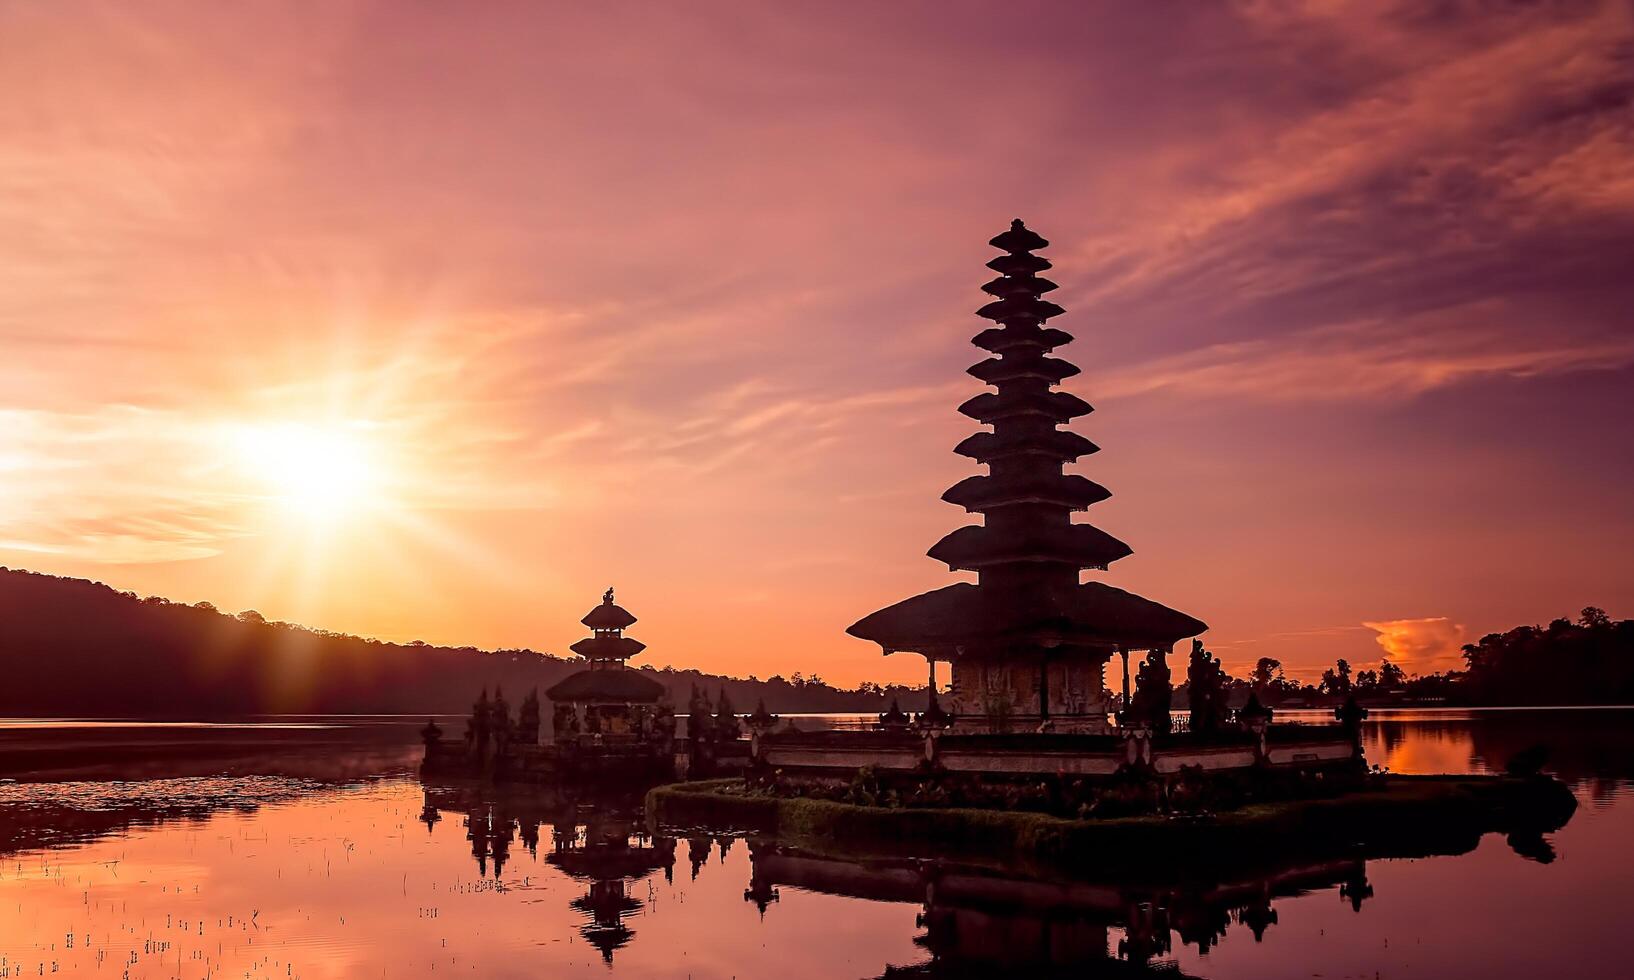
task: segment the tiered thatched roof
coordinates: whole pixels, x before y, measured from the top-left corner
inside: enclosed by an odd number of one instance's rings
[[[570,648],[589,662],[588,667],[564,679],[546,691],[546,697],[555,702],[653,703],[663,695],[664,689],[661,684],[628,668],[626,661],[645,650],[645,644],[621,634],[623,630],[637,621],[634,616],[614,602],[614,591],[609,587],[600,603],[580,621],[592,629],[592,635],[573,643]]]
[[[956,570],[976,570],[979,584],[959,584],[905,600],[860,620],[847,632],[880,644],[886,651],[911,650],[940,658],[1010,655],[1063,646],[1101,649],[1165,647],[1207,629],[1204,623],[1157,603],[1099,583],[1081,584],[1078,577],[1085,568],[1101,570],[1132,552],[1128,545],[1088,523],[1072,523],[1071,516],[1111,496],[1107,489],[1085,477],[1063,472],[1063,466],[1098,450],[1089,440],[1058,427],[1093,410],[1078,396],[1053,389],[1080,369],[1049,353],[1073,340],[1070,334],[1044,325],[1064,310],[1040,296],[1058,286],[1036,274],[1050,268],[1049,260],[1031,253],[1048,243],[1018,220],[990,242],[1005,253],[987,264],[1001,275],[981,288],[995,298],[976,312],[998,325],[974,336],[973,344],[996,355],[972,366],[968,373],[996,389],[967,400],[958,410],[993,429],[966,438],[955,451],[989,467],[990,473],[961,480],[942,499],[984,516],[984,523],[955,529],[930,549],[929,555]]]

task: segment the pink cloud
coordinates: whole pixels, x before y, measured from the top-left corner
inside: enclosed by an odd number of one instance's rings
[[[568,643],[582,582],[644,585],[661,655],[710,667],[861,678],[896,668],[843,638],[843,626],[887,597],[948,580],[922,551],[961,518],[936,495],[974,469],[948,450],[971,429],[952,409],[981,387],[966,375],[988,236],[1019,214],[1051,238],[1081,394],[1102,408],[1080,428],[1108,450],[1083,464],[1118,494],[1093,515],[1138,547],[1110,578],[1203,615],[1222,644],[1401,607],[1420,574],[1461,621],[1497,629],[1578,604],[1593,583],[1632,581],[1618,385],[1629,373],[1630,142],[1625,5],[1197,4],[1179,9],[1040,4],[1007,21],[983,5],[894,3],[850,10],[699,3],[630,17],[609,6],[499,6],[480,19],[440,5],[359,2],[316,5],[22,5],[0,13],[13,53],[0,66],[0,350],[0,410],[31,421],[0,433],[0,502],[1,545],[75,571],[123,555],[144,592],[226,589],[273,616],[290,596],[245,571],[279,536],[245,519],[220,481],[196,471],[195,432],[223,419],[324,415],[368,420],[403,453],[403,498],[428,533],[493,557],[525,604],[458,567],[357,553],[336,568],[379,589],[317,591],[303,614],[323,625],[461,642]],[[1571,547],[1576,559],[1552,579],[1533,566],[1465,585],[1464,554]],[[1353,655],[1354,634],[1288,638],[1290,666]],[[717,627],[746,580],[768,599],[746,615],[777,639]],[[406,593],[387,586],[410,570],[428,580]],[[1410,574],[1385,564],[1411,552]]]
[[[1376,632],[1375,641],[1389,660],[1411,673],[1429,673],[1462,667],[1461,649],[1466,637],[1466,628],[1443,617],[1365,622],[1365,627]]]

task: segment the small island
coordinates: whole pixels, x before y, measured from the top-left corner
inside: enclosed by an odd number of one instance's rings
[[[750,717],[749,769],[741,779],[659,787],[648,798],[648,817],[657,825],[723,825],[764,832],[811,847],[889,853],[911,847],[936,855],[1034,861],[1058,868],[1174,860],[1332,849],[1372,840],[1399,845],[1498,830],[1525,835],[1560,826],[1576,806],[1570,792],[1521,759],[1511,777],[1405,778],[1368,769],[1359,734],[1367,711],[1352,694],[1334,709],[1333,725],[1280,725],[1256,695],[1235,711],[1229,707],[1227,674],[1199,639],[1206,623],[1139,595],[1080,578],[1131,554],[1130,546],[1071,515],[1111,496],[1109,490],[1063,467],[1097,450],[1088,440],[1059,426],[1092,411],[1086,402],[1053,388],[1079,368],[1049,354],[1073,338],[1045,324],[1063,309],[1041,297],[1057,285],[1038,276],[1052,264],[1034,252],[1049,243],[1018,220],[990,243],[1004,253],[987,263],[999,276],[981,287],[994,299],[977,312],[995,323],[972,340],[991,355],[968,372],[996,389],[961,404],[960,412],[990,427],[955,447],[990,471],[955,483],[942,498],[984,518],[945,536],[928,555],[977,578],[909,598],[864,617],[847,631],[891,653],[912,652],[927,658],[929,703],[916,718],[893,707],[868,729],[805,732],[783,728],[763,708]],[[1186,673],[1189,714],[1175,719],[1170,656],[1191,637]],[[1122,695],[1114,700],[1104,676],[1114,657],[1121,665]],[[938,699],[937,663],[950,663],[953,683]],[[1131,684],[1131,652],[1144,652]]]
[[[494,783],[650,787],[646,818],[658,828],[702,826],[768,833],[812,851],[887,855],[904,852],[1063,871],[1150,867],[1153,853],[1192,866],[1304,854],[1319,857],[1356,846],[1404,852],[1466,848],[1488,830],[1504,831],[1523,849],[1569,819],[1576,802],[1564,785],[1540,773],[1542,751],[1519,753],[1506,776],[1402,777],[1368,767],[1360,733],[1369,710],[1349,688],[1326,724],[1281,723],[1256,689],[1234,704],[1232,680],[1201,640],[1206,623],[1150,599],[1081,577],[1133,553],[1128,545],[1071,515],[1111,496],[1109,490],[1064,469],[1097,447],[1060,426],[1091,411],[1089,404],[1053,388],[1079,369],[1049,354],[1072,339],[1045,323],[1062,309],[1041,297],[1056,285],[1039,276],[1051,263],[1034,252],[1048,243],[1018,220],[991,242],[1004,253],[987,263],[999,276],[982,287],[994,299],[977,312],[996,323],[973,340],[992,355],[968,371],[997,390],[965,401],[959,411],[992,428],[962,441],[956,451],[990,468],[951,487],[942,498],[981,515],[984,522],[956,529],[931,548],[928,555],[976,578],[902,600],[862,618],[847,631],[890,654],[917,653],[928,661],[925,709],[909,715],[894,701],[870,726],[804,731],[759,706],[739,716],[723,688],[715,705],[694,686],[682,736],[664,686],[627,666],[646,646],[624,633],[637,618],[617,603],[611,587],[582,621],[592,634],[571,646],[585,666],[547,689],[551,735],[541,741],[542,702],[530,692],[514,720],[502,692],[481,692],[461,740],[445,739],[434,721],[424,728],[426,776]],[[1174,648],[1187,639],[1183,714],[1175,712]],[[1121,694],[1108,689],[1107,667],[1120,666]],[[937,664],[951,666],[951,684],[938,691]]]

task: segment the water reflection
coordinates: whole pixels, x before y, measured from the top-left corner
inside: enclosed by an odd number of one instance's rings
[[[997,969],[1036,976],[1179,976],[1169,958],[1178,942],[1206,954],[1234,931],[1261,942],[1279,917],[1273,901],[1321,890],[1335,891],[1357,912],[1374,893],[1360,857],[1291,864],[1233,878],[1142,884],[1125,881],[1049,881],[941,861],[864,862],[815,855],[759,838],[747,841],[747,863],[732,861],[738,837],[695,830],[684,835],[690,882],[704,873],[730,877],[747,872],[742,896],[763,926],[786,912],[779,906],[786,892],[915,907],[913,942],[924,961],[906,966],[883,965],[879,977],[988,977]],[[537,862],[544,827],[550,830],[543,862],[578,886],[564,904],[576,915],[577,932],[609,964],[638,937],[634,924],[649,913],[648,884],[674,885],[679,837],[647,832],[638,798],[530,788],[509,792],[488,787],[425,784],[419,820],[433,834],[445,820],[462,828],[473,868],[499,892],[519,886],[504,876],[517,844]]]
[[[1634,776],[1634,709],[1527,708],[1523,709],[1376,709],[1364,727],[1364,750],[1369,761],[1397,773],[1501,772],[1512,757],[1534,748],[1545,749],[1544,769],[1572,785],[1581,800],[1593,806],[1608,806]]]
[[[201,825],[212,815],[228,811],[251,813],[264,804],[293,800],[323,787],[321,782],[279,776],[252,776],[244,777],[190,777],[129,782],[79,781],[56,783],[0,783],[0,858],[21,851],[63,847],[133,830],[176,822]]]
[[[432,831],[447,812],[459,815],[480,877],[491,876],[497,890],[505,889],[503,874],[514,842],[519,840],[530,857],[538,859],[542,826],[550,829],[550,846],[544,860],[568,878],[584,884],[585,890],[568,904],[585,919],[578,932],[611,965],[614,952],[630,942],[635,933],[626,920],[645,910],[645,903],[631,892],[634,885],[661,870],[665,883],[672,883],[677,844],[673,837],[648,835],[638,795],[612,792],[590,793],[567,787],[520,787],[505,790],[466,784],[427,783],[420,820]],[[694,860],[693,877],[702,861]]]
[[[175,723],[54,719],[0,719],[0,857],[24,850],[66,846],[136,829],[181,821],[197,824],[222,811],[249,813],[266,804],[290,801],[330,787],[388,774],[413,772],[419,761],[412,720],[395,716],[226,723]]]
[[[766,840],[750,843],[751,881],[744,897],[765,914],[787,887],[878,902],[918,904],[916,944],[928,952],[929,960],[910,969],[887,967],[885,977],[990,975],[994,969],[1024,970],[1030,975],[1112,976],[1139,975],[1173,952],[1175,939],[1205,955],[1236,929],[1261,942],[1279,917],[1272,901],[1324,889],[1335,890],[1357,913],[1373,894],[1364,860],[1356,858],[1294,864],[1228,880],[1182,882],[1167,886],[1138,886],[1116,881],[1045,881],[937,862],[864,863],[807,854]],[[1162,966],[1161,975],[1173,976],[1170,964]]]
[[[1342,853],[1271,865],[1263,862],[1072,880],[909,858],[865,862],[697,828],[649,832],[637,796],[586,796],[548,789],[511,792],[390,778],[340,784],[282,773],[0,785],[0,975],[317,977],[396,975],[716,977],[1210,976],[1408,975],[1522,977],[1551,970],[1615,976],[1627,923],[1621,904],[1634,865],[1626,846],[1634,829],[1630,714],[1527,719],[1394,718],[1383,713],[1368,725],[1369,753],[1400,772],[1432,765],[1490,770],[1539,741],[1553,746],[1549,765],[1604,806],[1581,811],[1563,831],[1438,841],[1435,854]]]

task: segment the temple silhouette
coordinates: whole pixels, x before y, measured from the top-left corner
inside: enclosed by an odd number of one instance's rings
[[[876,643],[886,654],[911,651],[927,658],[928,708],[914,720],[892,709],[872,731],[790,732],[754,727],[749,772],[764,784],[833,782],[865,768],[883,789],[929,775],[962,778],[968,786],[1044,778],[1103,779],[1133,772],[1172,774],[1261,769],[1354,769],[1363,764],[1359,733],[1363,709],[1349,704],[1333,726],[1272,725],[1272,713],[1255,699],[1235,713],[1228,708],[1222,666],[1195,638],[1208,628],[1203,621],[1144,597],[1081,576],[1105,570],[1132,551],[1126,543],[1073,515],[1111,496],[1105,487],[1064,467],[1098,450],[1087,438],[1062,427],[1093,410],[1087,402],[1057,388],[1080,369],[1052,353],[1072,341],[1071,335],[1046,323],[1065,311],[1042,296],[1058,287],[1040,275],[1052,264],[1036,252],[1049,243],[1018,220],[989,242],[1002,253],[986,264],[999,275],[981,287],[992,299],[975,312],[993,323],[971,341],[990,355],[967,372],[994,389],[964,401],[958,411],[989,428],[962,440],[954,449],[989,470],[956,482],[941,498],[982,517],[982,523],[956,528],[930,548],[928,556],[977,578],[904,599],[864,617],[849,628],[850,635]],[[1172,676],[1168,659],[1177,643],[1193,637],[1188,672],[1191,712],[1180,726],[1171,715]],[[1108,691],[1105,668],[1115,655],[1121,659],[1121,698]],[[936,663],[952,664],[947,696],[938,697]],[[1144,654],[1132,684],[1130,653]]]
[[[1110,730],[1103,672],[1113,654],[1122,655],[1124,704],[1130,701],[1128,655],[1142,649],[1156,668],[1180,640],[1205,632],[1206,623],[1143,597],[1097,582],[1080,582],[1083,570],[1104,571],[1132,548],[1090,523],[1074,522],[1071,516],[1111,496],[1105,487],[1062,467],[1099,450],[1089,439],[1060,427],[1093,411],[1083,399],[1055,388],[1080,369],[1050,353],[1072,341],[1072,336],[1045,323],[1065,310],[1041,296],[1058,286],[1038,275],[1052,264],[1034,252],[1049,243],[1018,220],[989,243],[1004,252],[986,264],[1000,275],[981,288],[995,298],[976,313],[998,324],[977,334],[971,342],[994,355],[968,368],[968,373],[996,389],[973,397],[959,407],[961,413],[992,428],[961,441],[954,451],[988,467],[989,474],[968,477],[947,490],[941,499],[982,515],[984,523],[957,528],[927,552],[954,571],[974,571],[979,581],[952,585],[903,600],[863,618],[848,629],[851,635],[878,643],[887,654],[902,651],[925,655],[934,699],[937,661],[952,663],[952,691],[942,708],[952,731],[981,727],[997,712],[1023,728],[1099,733]]]
[[[546,697],[552,704],[550,741],[540,741],[540,704],[532,692],[514,721],[500,691],[492,701],[484,690],[473,706],[462,741],[444,740],[439,726],[429,721],[422,733],[426,748],[423,772],[445,775],[465,775],[500,781],[544,782],[559,779],[611,782],[656,780],[674,776],[676,719],[661,684],[629,668],[628,660],[644,651],[646,645],[623,633],[637,618],[615,602],[614,589],[608,588],[599,603],[581,621],[592,633],[570,646],[586,666],[547,689]]]
[[[628,661],[645,650],[645,644],[623,633],[637,618],[615,602],[614,589],[608,588],[599,603],[580,621],[593,632],[570,647],[588,666],[547,689],[546,695],[553,705],[553,735],[563,767],[575,770],[585,765],[620,765],[658,775],[666,773],[667,755],[675,733],[674,711],[666,702],[663,685],[629,668]]]
[[[1169,658],[1176,644],[1208,629],[1202,620],[1082,575],[1105,570],[1132,550],[1106,531],[1072,516],[1111,496],[1106,488],[1064,467],[1097,451],[1092,442],[1062,426],[1092,411],[1087,402],[1057,388],[1080,369],[1053,354],[1073,338],[1046,322],[1065,311],[1042,296],[1058,287],[1039,275],[1052,265],[1037,252],[1049,243],[1018,220],[990,241],[1001,253],[986,264],[998,275],[981,287],[992,299],[975,312],[995,325],[976,333],[972,343],[991,354],[967,372],[995,390],[970,397],[958,411],[987,427],[954,448],[988,470],[949,487],[942,499],[982,516],[982,522],[954,529],[929,549],[928,556],[977,578],[902,600],[856,621],[847,631],[891,653],[912,651],[927,658],[927,709],[912,718],[895,703],[865,730],[801,731],[779,726],[763,705],[747,718],[736,713],[723,691],[712,711],[706,693],[693,690],[683,739],[662,686],[627,667],[645,645],[624,633],[637,619],[616,602],[612,588],[582,620],[592,634],[571,646],[585,666],[545,691],[552,706],[551,741],[540,742],[538,697],[531,695],[514,723],[502,697],[477,699],[463,741],[444,740],[436,725],[427,725],[425,772],[517,781],[644,780],[746,773],[759,782],[849,780],[862,769],[884,781],[960,777],[969,785],[1055,776],[1097,780],[1131,772],[1354,769],[1363,764],[1359,732],[1364,710],[1350,702],[1331,726],[1272,725],[1272,713],[1254,700],[1237,713],[1227,708],[1221,664],[1194,638],[1188,670],[1191,731],[1175,733]],[[1121,698],[1108,691],[1105,668],[1115,655],[1121,659]],[[947,696],[937,697],[936,663],[952,664]],[[1132,684],[1130,653],[1145,655]]]

